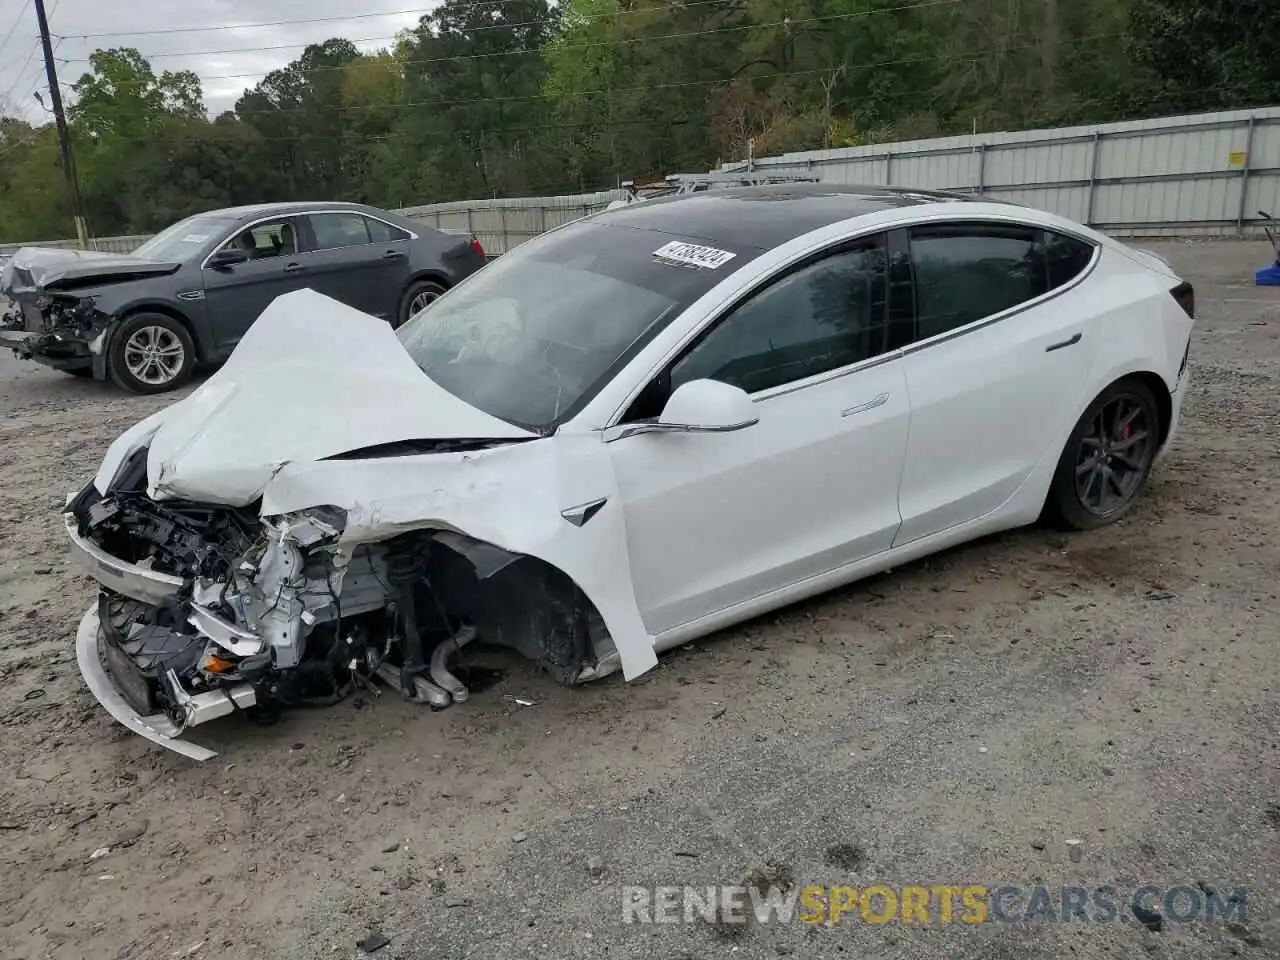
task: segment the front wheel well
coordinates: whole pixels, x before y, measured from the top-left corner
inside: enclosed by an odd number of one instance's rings
[[[178,310],[166,304],[140,304],[130,307],[118,315],[115,326],[134,316],[144,313],[152,313],[165,316],[181,324],[187,332],[195,346],[197,360],[202,361],[206,359],[204,348],[191,320]]]

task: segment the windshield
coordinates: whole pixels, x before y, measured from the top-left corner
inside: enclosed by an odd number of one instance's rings
[[[761,251],[735,246],[732,258],[717,268],[682,265],[654,258],[655,252],[680,238],[656,232],[583,221],[526,243],[493,262],[410,320],[398,335],[415,362],[432,380],[476,408],[528,429],[545,432],[577,412],[633,354],[694,300]]]
[[[206,247],[210,241],[221,235],[234,221],[229,218],[201,214],[180,221],[152,237],[135,250],[132,255],[138,258],[161,262],[186,262]]]

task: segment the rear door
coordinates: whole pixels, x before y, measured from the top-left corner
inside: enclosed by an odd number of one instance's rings
[[[298,218],[289,216],[256,223],[234,234],[223,246],[236,246],[250,253],[248,262],[216,268],[205,266],[202,271],[203,286],[214,342],[221,355],[229,353],[265,308],[279,295],[308,287],[307,253],[300,244]]]
[[[911,401],[911,423],[899,502],[903,521],[894,546],[905,544],[993,512],[1013,496],[1043,456],[1057,457],[1065,420],[1077,417],[1097,344],[1089,296],[1079,285],[1098,256],[1092,244],[1035,227],[975,222],[921,226],[909,230],[917,309],[916,341],[905,352],[905,374]]]
[[[397,227],[352,211],[332,211],[311,214],[305,218],[310,249],[310,286],[319,292],[372,315],[389,320],[394,317],[402,294],[409,281],[410,267],[408,252],[409,235]]]

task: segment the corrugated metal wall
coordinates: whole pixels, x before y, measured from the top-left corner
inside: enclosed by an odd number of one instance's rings
[[[404,208],[400,211],[403,215],[439,228],[466,230],[476,237],[490,255],[498,255],[534,236],[573,220],[603,210],[611,201],[624,197],[624,191],[605,191],[596,193],[559,196],[461,201]]]
[[[972,193],[1043,208],[1120,236],[1253,234],[1258,231],[1258,210],[1280,213],[1280,107],[1056,129],[983,134],[789,154],[754,160],[755,168],[768,171],[817,173],[824,181],[847,184],[888,185]],[[494,256],[548,229],[600,210],[623,194],[618,190],[592,194],[452,202],[404,208],[401,213],[429,225],[472,232]],[[117,237],[95,239],[94,248],[122,252],[136,248],[146,237]],[[70,248],[75,242],[64,240],[38,244]],[[721,166],[724,171],[744,169],[740,163]],[[0,246],[1,255],[23,244]]]
[[[1259,209],[1280,213],[1280,107],[1060,129],[985,134],[789,154],[755,160],[756,170],[811,173],[834,183],[890,185],[973,193],[1047,209],[1118,235],[1230,235],[1257,231]],[[744,169],[745,163],[722,165],[723,171]]]

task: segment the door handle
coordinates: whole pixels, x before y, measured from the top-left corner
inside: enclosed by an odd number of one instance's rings
[[[1082,333],[1078,332],[1067,340],[1052,344],[1046,347],[1046,352],[1051,352],[1078,344],[1082,339]]]
[[[869,400],[849,408],[842,411],[841,416],[845,418],[880,407],[888,401],[889,397],[889,393],[882,393]]]
[[[392,249],[394,250],[387,250],[382,256],[383,259],[402,259],[405,255],[404,251]]]
[[[303,264],[295,262],[290,262],[284,268],[284,272],[289,273],[295,273],[303,270],[304,268]]]

